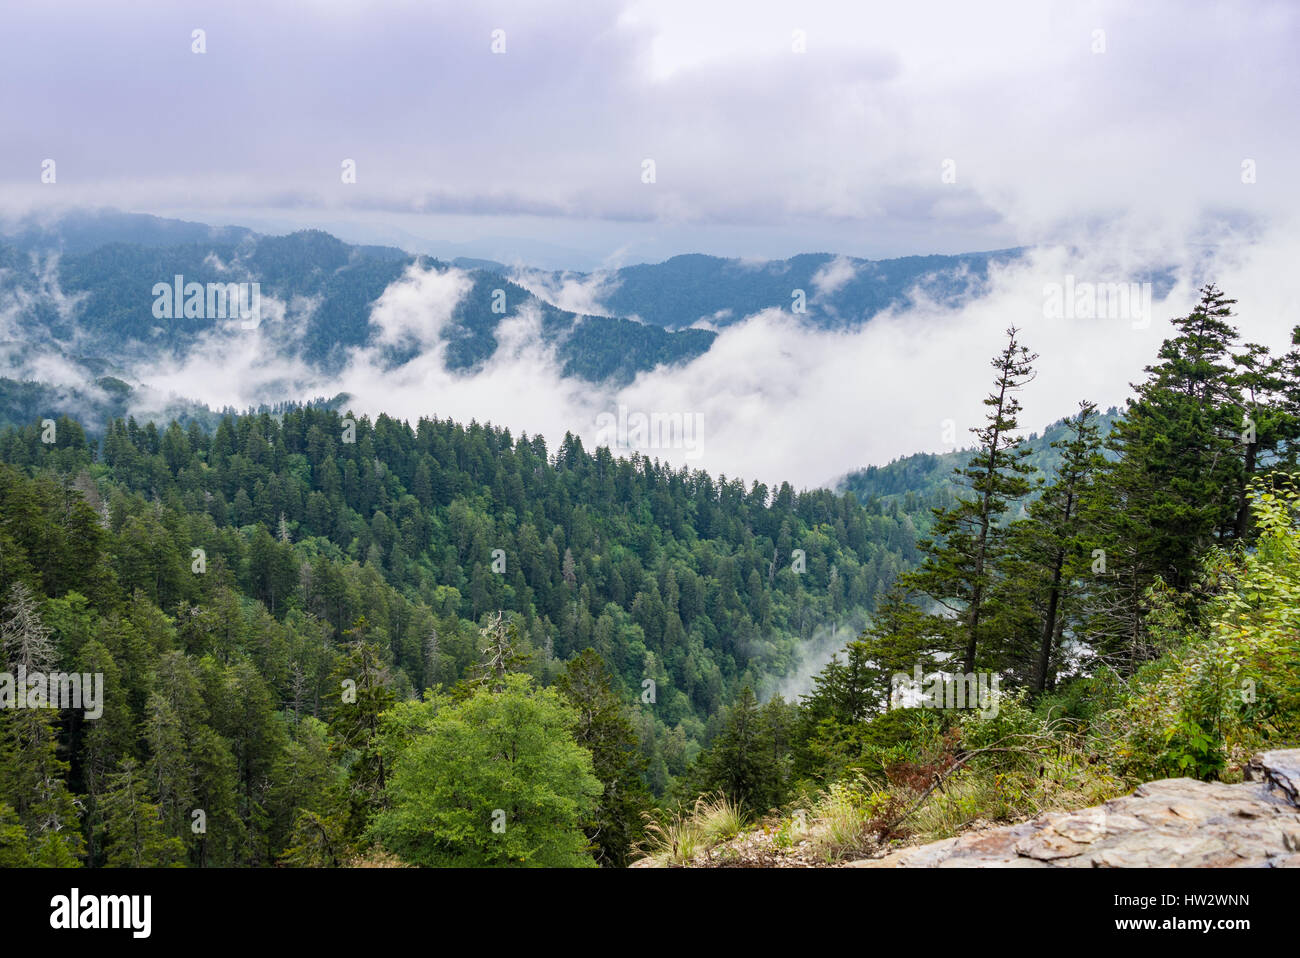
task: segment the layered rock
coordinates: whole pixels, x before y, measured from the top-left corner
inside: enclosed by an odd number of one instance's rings
[[[1252,759],[1242,784],[1207,783],[1185,778],[1156,781],[1139,786],[1132,794],[1082,811],[1044,813],[1022,824],[970,832],[948,840],[897,851],[885,857],[850,863],[855,867],[1300,867],[1300,749],[1265,752]]]

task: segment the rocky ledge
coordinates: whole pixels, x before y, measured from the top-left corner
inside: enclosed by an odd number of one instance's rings
[[[1044,813],[1023,824],[969,832],[952,839],[896,851],[883,858],[851,862],[850,867],[1300,867],[1300,748],[1262,753],[1251,760],[1242,784],[1207,783],[1185,778],[1159,780],[1141,785],[1130,795],[1081,811]]]

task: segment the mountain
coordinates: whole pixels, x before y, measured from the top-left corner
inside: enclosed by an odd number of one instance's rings
[[[105,374],[147,382],[148,372],[161,360],[183,358],[198,342],[223,331],[212,318],[155,317],[153,286],[182,275],[185,283],[258,283],[261,297],[283,304],[282,317],[272,316],[261,331],[272,349],[324,373],[338,372],[355,349],[376,344],[381,332],[371,320],[371,310],[384,292],[415,270],[445,272],[452,267],[385,247],[351,246],[319,230],[274,237],[147,217],[89,216],[60,221],[47,229],[25,224],[0,245],[0,342],[17,379],[42,379],[39,361],[76,365],[93,377]],[[553,306],[495,272],[475,267],[464,270],[469,286],[440,332],[446,369],[469,372],[495,353],[501,324],[526,314],[536,317],[543,343],[554,349],[565,375],[593,382],[627,383],[637,372],[690,359],[707,350],[715,335],[705,330],[670,331],[629,319],[579,315]],[[385,349],[385,361],[395,366],[414,357],[417,343],[395,343]]]
[[[446,370],[471,374],[493,359],[505,336],[518,336],[518,323],[557,357],[561,375],[594,384],[624,386],[640,373],[689,361],[708,351],[718,333],[692,325],[703,317],[719,328],[762,309],[794,309],[793,288],[805,291],[805,322],[816,327],[853,325],[920,295],[950,304],[980,292],[996,264],[1012,261],[1020,251],[870,261],[814,253],[762,264],[693,254],[621,269],[612,274],[520,273],[487,259],[440,262],[383,246],[355,246],[315,229],[274,237],[245,230],[103,210],[8,222],[0,231],[0,422],[21,425],[54,409],[76,412],[95,431],[120,410],[92,384],[105,376],[144,388],[159,365],[180,365],[194,350],[223,351],[224,337],[240,335],[240,322],[197,315],[157,315],[156,284],[171,285],[179,275],[185,284],[257,283],[263,306],[257,347],[281,360],[277,368],[306,370],[315,379],[336,375],[363,350],[383,369],[395,369],[439,346]],[[424,330],[385,330],[373,313],[382,296],[431,274],[464,278],[445,320],[436,318],[440,304],[430,304],[419,320],[439,323],[431,342]],[[597,284],[597,316],[564,309],[548,291],[561,282]],[[292,380],[286,379],[278,396],[300,400]],[[164,417],[188,414],[170,400]],[[74,404],[52,406],[44,398],[60,396]],[[40,384],[67,384],[41,393]]]
[[[954,472],[967,464],[973,452],[971,447],[943,453],[920,453],[898,458],[883,466],[869,466],[845,475],[836,486],[840,491],[853,493],[861,502],[879,500],[886,505],[896,505],[906,514],[911,515],[921,528],[928,528],[929,507],[945,508],[952,504],[958,487],[954,480]],[[1055,479],[1062,453],[1051,444],[1068,438],[1069,431],[1063,418],[1051,424],[1041,434],[1031,433],[1025,438],[1025,445],[1031,451],[1026,461],[1037,470],[1037,476],[1049,483]],[[1121,415],[1115,406],[1095,416],[1095,422],[1104,437]]]
[[[1176,774],[1209,780],[1235,775],[1234,757],[1293,743],[1300,734],[1294,601],[1300,552],[1293,456],[1254,456],[1230,429],[1245,416],[1237,362],[1203,363],[1205,317],[1227,300],[1211,287],[1198,310],[1178,322],[1118,429],[1114,460],[1077,450],[1089,478],[1060,481],[1015,523],[1025,485],[966,502],[933,525],[956,534],[930,537],[918,515],[954,492],[946,473],[964,454],[912,458],[847,476],[842,490],[795,491],[587,448],[571,434],[557,444],[471,421],[353,417],[344,398],[241,415],[198,411],[146,423],[118,415],[96,442],[72,416],[0,431],[0,624],[10,673],[87,677],[90,701],[63,681],[60,709],[0,708],[0,864],[73,866],[622,865],[640,853],[667,865],[748,855],[763,864],[795,847],[828,863],[887,853],[901,840],[949,840],[981,821],[1026,822],[1038,814],[1114,800],[1142,780]],[[368,259],[321,233],[240,250],[270,282],[322,283]],[[1291,382],[1264,399],[1266,452],[1296,433]],[[131,408],[131,384],[104,374],[61,398],[99,402],[103,414]],[[981,601],[980,659],[946,678],[941,670],[965,647],[963,605]],[[1046,477],[1058,471],[1060,423],[1029,439],[1032,460]],[[1136,565],[1129,543],[1160,539],[1179,563]],[[986,570],[965,561],[975,548],[960,522],[984,532]],[[15,385],[16,415],[47,394],[31,383]],[[1117,834],[1102,850],[1140,856],[1149,848]],[[141,255],[142,246],[108,246],[84,255]],[[1235,332],[1222,323],[1219,350],[1234,359]],[[1217,380],[1200,394],[1184,385],[1209,369]],[[1014,407],[988,416],[1015,435]],[[1034,823],[997,839],[1034,840]],[[1013,331],[999,375],[1016,362]],[[509,844],[487,823],[508,819]],[[991,571],[988,594],[967,587]]]
[[[952,255],[915,256],[875,261],[825,253],[802,254],[788,259],[757,262],[696,254],[679,255],[661,263],[628,266],[605,273],[551,273],[544,282],[555,287],[567,281],[597,285],[602,307],[612,315],[635,317],[646,323],[676,330],[701,322],[722,327],[765,309],[792,310],[796,290],[804,291],[806,322],[822,329],[854,326],[891,307],[905,306],[921,295],[944,305],[954,305],[987,289],[990,270],[1018,259],[1023,249]]]
[[[199,223],[105,209],[101,210],[75,210],[61,215],[44,217],[31,215],[0,224],[0,241],[26,251],[81,253],[114,243],[121,243],[150,247],[211,243],[237,243],[256,234],[242,227],[215,227]]]
[[[573,437],[552,451],[543,440],[489,427],[423,419],[413,426],[381,415],[375,422],[315,406],[254,415],[217,417],[216,429],[116,420],[101,443],[89,443],[80,423],[60,418],[53,442],[44,442],[39,424],[0,432],[0,570],[6,582],[27,579],[57,601],[79,594],[93,609],[91,632],[115,650],[111,616],[178,616],[151,640],[198,661],[206,653],[250,658],[278,709],[305,693],[294,686],[295,648],[309,642],[330,660],[342,656],[349,637],[360,633],[383,648],[395,687],[407,693],[472,677],[482,617],[500,609],[512,618],[535,677],[551,681],[565,661],[589,646],[599,651],[621,695],[631,700],[653,680],[655,706],[640,713],[640,734],[653,788],[662,794],[707,739],[722,707],[741,690],[799,666],[807,641],[835,626],[862,622],[877,593],[916,558],[909,522],[823,489],[803,493],[675,469],[641,458],[615,460],[605,447],[590,453]],[[62,488],[73,485],[94,507],[56,535],[48,526],[64,522]],[[323,718],[332,664],[316,662],[306,710]],[[243,625],[196,624],[187,609],[206,617],[221,606]],[[192,574],[192,548],[204,549],[207,575]],[[144,703],[148,676],[133,667],[131,680]],[[60,638],[75,655],[88,635],[67,633]]]

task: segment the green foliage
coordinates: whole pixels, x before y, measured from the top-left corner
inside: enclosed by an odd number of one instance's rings
[[[1128,698],[1106,718],[1121,732],[1117,758],[1128,775],[1186,775],[1206,779],[1218,777],[1231,765],[1240,766],[1255,750],[1293,743],[1300,734],[1300,499],[1291,481],[1279,475],[1268,486],[1257,481],[1253,498],[1254,522],[1260,533],[1256,548],[1214,552],[1206,559],[1206,571],[1219,585],[1201,612],[1204,625],[1163,657],[1135,675]]]
[[[1142,776],[1233,777],[1252,750],[1300,740],[1300,541],[1297,496],[1284,472],[1298,445],[1300,351],[1275,361],[1260,346],[1236,346],[1227,299],[1211,287],[1181,320],[1102,451],[1092,404],[1060,426],[1045,449],[1018,436],[1016,395],[1033,358],[1014,333],[1000,355],[979,444],[938,504],[921,548],[898,502],[763,486],[585,449],[571,435],[553,452],[540,440],[473,423],[355,419],[317,406],[159,425],[115,419],[97,447],[75,421],[59,420],[55,444],[30,426],[0,435],[0,638],[6,663],[104,674],[104,715],[92,721],[74,711],[0,709],[0,863],[47,865],[339,866],[344,864],[625,865],[633,845],[677,864],[740,833],[751,818],[819,801],[827,856],[857,853],[885,835],[945,836],[980,818],[1007,819],[1107,798]],[[996,716],[891,708],[891,676],[957,668],[997,671],[1004,685]],[[868,628],[833,657],[799,704],[752,694],[802,661],[808,638],[871,612]],[[269,269],[338,254],[327,238],[307,237],[267,251]],[[466,337],[466,361],[490,345],[490,323]],[[654,797],[674,796],[676,813],[650,809]],[[1255,443],[1239,435],[1243,417],[1257,426]],[[793,826],[781,825],[777,844],[795,845]],[[1053,478],[1032,486],[1032,462]]]
[[[103,798],[105,839],[104,844],[106,863],[109,867],[175,867],[182,864],[185,850],[180,840],[166,834],[159,806],[148,801],[146,784],[136,762],[130,758],[123,760],[120,771],[109,776],[108,789]]]
[[[781,805],[788,795],[789,717],[784,703],[778,698],[760,708],[752,691],[746,685],[735,704],[728,709],[719,735],[707,751],[701,755],[695,767],[690,787],[699,792],[717,792],[732,802],[763,811]]]
[[[386,794],[386,807],[375,816],[368,835],[407,862],[428,866],[508,866],[537,865],[559,867],[594,865],[581,826],[589,819],[604,788],[592,772],[591,754],[572,740],[579,715],[552,690],[536,688],[529,676],[508,674],[501,692],[482,687],[460,703],[438,698],[419,707],[429,711],[419,736],[397,756]]]
[[[603,791],[584,828],[598,864],[619,867],[626,866],[632,849],[642,840],[644,828],[644,814],[650,803],[650,796],[643,779],[647,764],[639,749],[635,730],[627,714],[627,708],[614,693],[603,660],[589,648],[570,661],[554,686],[568,704],[576,709],[578,717],[575,733],[577,743],[592,753],[594,775],[601,783]]]
[[[1016,394],[1033,378],[1032,364],[1037,357],[1018,340],[1015,327],[1007,330],[1007,344],[991,363],[996,375],[992,391],[985,399],[985,425],[972,430],[979,443],[966,465],[954,475],[962,490],[951,507],[936,510],[931,538],[919,545],[923,556],[919,567],[901,576],[884,604],[889,617],[863,637],[868,655],[897,664],[901,653],[916,652],[915,664],[935,656],[959,656],[964,674],[1000,665],[1005,656],[1009,622],[1016,614],[1000,587],[1011,546],[1007,523],[1010,507],[1029,494],[1032,468],[1025,461],[1030,451],[1017,433],[1020,404]],[[907,613],[905,602],[922,603],[923,614]]]

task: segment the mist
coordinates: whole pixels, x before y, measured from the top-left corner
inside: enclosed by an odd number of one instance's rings
[[[613,450],[621,455],[637,451],[671,463],[771,484],[789,480],[796,488],[829,485],[848,471],[917,452],[937,452],[966,447],[992,380],[988,362],[1005,342],[1005,330],[1014,323],[1024,344],[1039,354],[1036,379],[1023,391],[1022,431],[1040,431],[1087,399],[1103,407],[1122,404],[1169,332],[1168,318],[1189,312],[1203,283],[1213,281],[1238,301],[1237,320],[1243,339],[1285,349],[1300,300],[1300,283],[1286,266],[1300,251],[1291,232],[1282,230],[1210,250],[1194,247],[1114,254],[1104,242],[1082,248],[1042,247],[992,271],[986,293],[954,307],[932,303],[918,287],[908,307],[881,313],[855,330],[815,329],[787,310],[767,309],[722,327],[710,350],[690,362],[644,371],[627,385],[599,384],[564,376],[553,346],[542,339],[539,311],[526,305],[497,328],[498,349],[484,364],[469,371],[448,371],[442,332],[471,283],[464,271],[414,265],[375,302],[371,310],[372,344],[352,351],[339,374],[325,375],[292,352],[293,335],[314,304],[270,302],[259,328],[213,327],[179,360],[166,360],[138,370],[138,380],[158,394],[237,408],[346,393],[350,410],[373,417],[383,413],[413,422],[422,416],[481,421],[544,437],[552,446],[572,431],[591,449],[611,415],[686,419],[701,426],[693,444],[667,429]],[[1053,316],[1045,289],[1123,282],[1173,264],[1174,284],[1120,316]],[[392,366],[386,346],[417,346],[413,359]],[[598,309],[599,278],[572,294]]]

